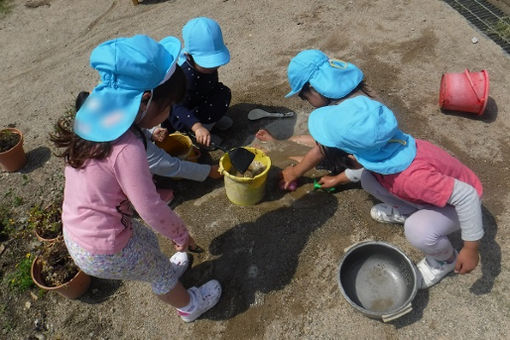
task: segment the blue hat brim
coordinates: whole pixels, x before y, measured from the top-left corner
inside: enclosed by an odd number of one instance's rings
[[[214,54],[202,55],[196,55],[198,54],[192,55],[193,59],[196,64],[204,68],[213,68],[222,66],[230,62],[230,55],[229,50],[225,47],[221,49],[221,50]]]
[[[179,39],[175,37],[171,36],[167,36],[169,37],[164,38],[158,42],[167,50],[167,51],[172,57],[173,58],[172,62],[169,66],[167,73],[170,72],[179,61],[180,55],[181,55],[182,45]],[[168,77],[169,78],[168,74],[165,78],[166,81]]]
[[[288,98],[293,96],[299,93],[301,90],[304,85],[303,83],[303,86],[302,86],[298,89],[297,89],[290,91],[286,96],[285,94],[285,98]]]
[[[366,100],[363,96],[359,96],[345,101],[341,104],[323,107],[315,110],[310,114],[308,121],[308,129],[315,141],[322,145],[329,147],[337,148],[354,155],[359,163],[368,170],[385,175],[397,173],[406,169],[412,162],[416,155],[416,144],[414,138],[398,129],[397,128],[392,136],[385,137],[386,142],[382,145],[380,141],[374,141],[374,144],[367,144],[365,140],[360,140],[358,134],[352,133],[353,126],[349,125],[345,120],[347,117],[362,113],[354,111],[349,111],[349,102],[365,101]],[[359,123],[363,123],[365,125],[364,120],[360,120]],[[363,108],[361,105],[357,108]],[[345,111],[339,111],[345,108]],[[350,141],[345,142],[346,139]]]
[[[174,64],[180,54],[182,46],[181,41],[177,38],[172,36],[168,36],[159,41],[159,42],[167,51],[174,59]]]
[[[92,92],[80,108],[75,117],[74,130],[77,135],[86,140],[96,142],[105,142],[112,141],[118,138],[130,128],[134,121],[138,113],[143,93],[137,90],[129,90],[98,85]]]

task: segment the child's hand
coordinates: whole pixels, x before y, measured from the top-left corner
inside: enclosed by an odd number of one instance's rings
[[[218,170],[218,165],[211,165],[211,168],[208,177],[212,178],[213,179],[219,179],[223,177],[223,176]]]
[[[283,179],[282,178],[279,182],[278,187],[279,185],[280,190],[283,190],[294,191],[297,189],[298,185],[298,184],[297,180],[290,182],[286,190],[285,187],[285,183]]]
[[[152,134],[152,140],[159,142],[161,142],[165,139],[168,134],[168,130],[165,128],[164,128],[159,127],[155,128]]]
[[[210,143],[210,139],[211,139],[209,130],[207,128],[203,127],[201,123],[197,122],[192,127],[192,131],[194,132],[197,142],[207,147],[209,147]]]
[[[336,176],[331,176],[327,175],[322,177],[321,177],[319,181],[317,182],[322,186],[320,187],[326,189],[328,188],[332,188],[338,185],[338,180]]]
[[[195,135],[198,143],[208,147],[210,144],[210,133],[205,127],[201,127],[195,131]]]
[[[479,261],[478,246],[478,242],[471,242],[465,241],[464,246],[459,253],[457,259],[455,269],[455,273],[465,274],[471,272],[477,265]]]
[[[289,190],[289,188],[292,182],[296,181],[300,176],[297,175],[295,171],[295,167],[293,166],[289,166],[282,171],[281,175],[283,184],[281,184],[281,188],[285,190]]]
[[[322,186],[320,187],[326,189],[329,188],[333,188],[339,185],[342,185],[347,184],[351,182],[346,176],[344,171],[337,175],[333,176],[326,175],[326,176],[321,177],[319,181],[317,182]]]

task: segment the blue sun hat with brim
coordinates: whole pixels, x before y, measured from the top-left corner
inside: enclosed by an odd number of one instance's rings
[[[225,46],[220,26],[215,20],[205,17],[197,17],[187,22],[182,29],[182,34],[184,42],[183,54],[178,62],[181,66],[185,61],[185,57],[184,53],[190,54],[197,65],[206,68],[215,68],[227,64],[230,60],[230,54],[228,48]]]
[[[322,51],[313,49],[302,51],[292,58],[287,69],[289,83],[291,87],[291,91],[284,97],[290,97],[300,92],[305,84],[309,82],[312,87],[324,97],[332,99],[338,99],[342,98],[354,90],[362,81],[364,76],[361,70],[353,64],[336,59],[330,59]]]
[[[152,90],[169,79],[175,70],[181,47],[180,41],[174,37],[166,37],[159,43],[146,35],[138,35],[128,38],[118,38],[102,43],[93,50],[90,57],[90,66],[98,71],[101,81],[94,89],[76,114],[74,128],[75,133],[83,139],[96,142],[106,142],[115,140],[128,130],[133,123],[139,111],[142,96],[145,91]]]
[[[337,148],[354,155],[358,162],[371,171],[384,175],[398,173],[409,167],[416,155],[416,146],[415,139],[411,136],[402,132],[398,127],[398,123],[392,111],[382,104],[365,96],[359,96],[346,100],[337,105],[327,106],[314,110],[310,115],[308,122],[309,131],[314,139],[324,146]]]

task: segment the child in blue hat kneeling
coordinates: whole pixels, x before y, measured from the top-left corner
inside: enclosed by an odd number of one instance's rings
[[[406,238],[414,246],[424,252],[425,258],[416,265],[422,277],[422,288],[430,287],[454,270],[458,273],[468,273],[477,266],[479,259],[478,251],[479,241],[484,234],[482,220],[481,206],[482,186],[477,176],[467,167],[458,160],[437,146],[423,140],[415,139],[399,130],[397,122],[391,110],[378,102],[362,96],[346,100],[337,105],[320,108],[313,111],[308,120],[309,130],[312,136],[321,146],[338,149],[349,154],[351,159],[364,167],[360,180],[363,188],[382,202],[373,206],[370,213],[372,218],[382,223],[399,223],[404,225]],[[447,236],[460,229],[464,245],[458,253],[452,246]]]
[[[187,84],[185,97],[181,102],[173,106],[170,118],[161,125],[165,128],[184,132],[191,132],[195,135],[197,142],[209,148],[211,141],[211,131],[214,126],[220,130],[229,129],[233,123],[232,119],[225,115],[230,105],[231,95],[230,89],[218,80],[218,68],[230,62],[230,54],[223,41],[221,29],[217,22],[212,19],[204,17],[198,17],[187,22],[183,28],[182,32],[184,43],[183,54],[179,62],[186,76]],[[221,141],[218,136],[214,136],[214,142],[219,145]]]
[[[287,72],[291,90],[285,97],[290,97],[297,94],[301,99],[306,100],[313,106],[317,108],[336,104],[342,99],[362,95],[372,95],[363,82],[363,72],[353,64],[336,59],[332,59],[319,50],[303,50],[293,58],[289,64]],[[331,175],[323,176],[318,183],[324,188],[330,188],[342,184],[359,181],[362,169],[358,169],[341,151],[326,148],[320,149],[309,135],[292,136],[289,140],[312,147],[312,149],[304,156],[290,157],[298,162],[297,166],[288,167],[282,171],[282,187],[288,189],[292,183],[313,167],[319,165],[331,171]],[[256,138],[263,141],[275,140],[266,129],[261,129],[256,134]],[[334,165],[327,161],[324,156],[324,152],[337,154]]]
[[[184,93],[184,73],[175,63],[181,49],[178,38],[169,37],[157,42],[147,36],[137,35],[130,38],[119,38],[102,43],[93,50],[90,57],[90,64],[101,75],[101,81],[88,96],[76,114],[72,131],[65,121],[59,122],[56,133],[51,137],[56,146],[64,149],[62,156],[66,160],[64,197],[62,217],[64,237],[68,251],[76,264],[87,274],[101,278],[145,281],[151,283],[153,292],[163,301],[177,308],[178,313],[185,322],[191,322],[218,303],[221,293],[221,287],[219,281],[211,280],[199,287],[184,288],[178,280],[190,264],[185,250],[196,245],[184,223],[167,205],[156,191],[148,165],[146,153],[141,136],[136,132],[140,129],[149,129],[159,124],[168,117],[171,105],[181,99]],[[174,242],[177,252],[169,259],[161,252],[155,232],[133,218],[133,207],[150,227]]]

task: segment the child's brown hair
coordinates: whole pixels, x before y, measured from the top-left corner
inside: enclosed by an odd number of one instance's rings
[[[68,117],[63,117],[57,121],[55,128],[55,132],[50,134],[50,140],[54,143],[56,147],[64,149],[62,153],[57,155],[64,158],[67,164],[74,168],[82,168],[88,159],[104,159],[110,154],[112,146],[112,142],[94,142],[83,139],[74,133],[72,125],[69,121]],[[185,75],[180,67],[176,67],[176,69],[172,76],[164,83],[154,89],[153,94],[152,102],[162,107],[165,107],[181,101],[185,94],[186,84]],[[88,92],[83,91],[78,94],[75,104],[76,113],[88,96]]]

